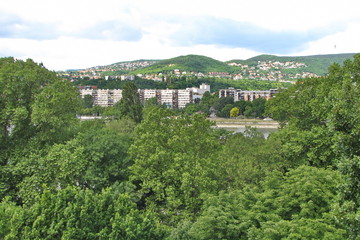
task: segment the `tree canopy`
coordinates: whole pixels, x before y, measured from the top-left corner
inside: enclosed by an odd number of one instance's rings
[[[135,84],[131,82],[129,82],[125,84],[125,85],[122,92],[122,97],[120,101],[115,104],[115,108],[119,110],[119,116],[122,118],[127,117],[133,120],[138,123],[142,120],[142,105],[140,101],[140,97],[138,91],[138,90]]]
[[[360,235],[360,155],[359,151],[360,139],[360,54],[352,60],[345,61],[343,65],[333,64],[327,76],[300,80],[292,87],[282,91],[269,101],[259,100],[248,103],[244,101],[234,102],[229,98],[220,99],[217,95],[205,94],[202,100],[183,112],[167,109],[151,100],[143,106],[139,105],[136,87],[130,83],[124,91],[124,99],[117,107],[106,109],[108,117],[117,112],[119,117],[80,121],[75,116],[82,103],[79,94],[69,81],[60,78],[32,60],[23,61],[7,58],[0,59],[0,200],[0,239],[245,239],[346,239],[357,240]],[[266,138],[254,128],[248,128],[241,134],[218,128],[206,116],[211,111],[228,114],[268,115],[282,123],[280,129]]]

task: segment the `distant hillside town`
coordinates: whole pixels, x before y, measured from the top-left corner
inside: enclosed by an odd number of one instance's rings
[[[74,81],[81,79],[101,79],[112,80],[117,79],[122,80],[145,79],[157,81],[165,81],[169,79],[180,78],[185,79],[220,78],[238,80],[256,80],[286,82],[292,83],[298,79],[323,76],[328,73],[328,67],[334,63],[342,64],[344,60],[351,58],[356,54],[350,53],[348,54],[337,54],[306,56],[293,57],[289,56],[261,55],[245,60],[233,60],[225,62],[219,61],[205,56],[197,55],[193,55],[179,56],[174,58],[162,60],[141,60],[121,62],[103,66],[98,66],[84,69],[61,71],[56,73],[62,77]]]
[[[169,108],[176,109],[183,109],[188,103],[193,103],[196,98],[201,98],[205,92],[210,92],[210,85],[202,83],[198,88],[195,87],[183,89],[138,89],[140,100],[143,103],[152,98],[155,98],[160,105],[165,105]],[[83,99],[87,95],[92,96],[94,106],[108,107],[112,106],[122,98],[122,89],[98,89],[94,86],[86,86],[84,87],[79,87],[80,94]],[[228,89],[221,89],[219,92],[219,97],[233,97],[235,102],[240,100],[251,101],[258,98],[270,99],[272,97],[277,93],[277,89],[271,89],[267,91],[245,91],[238,89],[230,88]]]
[[[302,71],[299,73],[288,73],[283,70],[290,69],[299,69],[307,67],[307,65],[303,63],[295,62],[263,61],[258,61],[256,66],[250,66],[246,64],[234,63],[236,62],[227,63],[231,66],[237,67],[241,69],[241,73],[232,75],[233,80],[246,79],[262,80],[277,81],[284,81],[289,80],[293,81],[297,79],[311,77],[319,77],[317,74],[304,71]]]
[[[147,61],[142,62],[135,62],[123,63],[115,65],[111,65],[104,67],[95,67],[78,71],[64,72],[59,73],[62,77],[66,77],[72,79],[82,78],[95,79],[99,79],[103,78],[107,80],[111,79],[128,80],[134,80],[135,77],[157,81],[164,81],[168,76],[183,77],[191,77],[202,78],[206,77],[215,78],[224,78],[236,80],[246,79],[276,81],[285,81],[292,82],[299,78],[318,77],[317,74],[305,71],[301,71],[298,73],[290,73],[283,70],[289,69],[298,69],[305,68],[306,64],[298,62],[285,62],[285,63],[277,61],[258,61],[257,65],[253,66],[233,62],[227,63],[228,65],[236,68],[234,73],[224,72],[207,72],[183,71],[180,69],[167,70],[166,73],[147,73],[131,74],[131,72],[128,74],[117,74],[116,72],[133,70],[151,65],[152,64],[156,63],[156,61],[151,62]]]

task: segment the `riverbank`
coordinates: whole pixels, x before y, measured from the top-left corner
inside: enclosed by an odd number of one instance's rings
[[[238,119],[218,118],[208,118],[209,120],[217,122],[216,123],[216,127],[230,129],[244,128],[247,126],[264,129],[277,129],[279,128],[279,124],[278,122],[273,120],[251,119]]]

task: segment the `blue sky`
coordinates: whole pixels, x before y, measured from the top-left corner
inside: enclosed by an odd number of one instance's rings
[[[142,59],[164,59],[189,54],[205,55],[223,61],[234,59],[246,59],[261,54],[290,55],[294,56],[320,54],[360,52],[360,16],[358,12],[360,5],[357,0],[345,0],[341,1],[323,0],[310,1],[276,0],[271,1],[261,0],[248,1],[238,0],[209,1],[199,0],[174,0],[170,1],[158,0],[149,1],[141,0],[104,0],[100,1],[86,0],[1,0],[0,5],[0,57],[11,56],[22,59],[31,58],[52,70],[60,70],[110,64],[115,62]]]

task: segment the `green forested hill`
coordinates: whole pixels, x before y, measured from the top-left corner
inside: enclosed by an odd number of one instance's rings
[[[206,56],[196,55],[190,55],[180,56],[168,59],[160,60],[141,60],[120,62],[105,66],[99,66],[88,69],[94,71],[99,71],[102,76],[109,76],[121,74],[156,74],[160,73],[167,74],[172,74],[175,69],[179,69],[180,73],[185,72],[200,72],[206,74],[209,72],[227,72],[231,74],[243,74],[243,68],[239,67],[229,66],[228,63],[235,63],[258,68],[259,61],[263,63],[274,62],[279,62],[283,63],[287,62],[302,63],[306,65],[306,67],[281,69],[282,72],[286,74],[294,74],[306,72],[313,73],[320,76],[328,73],[328,67],[333,63],[337,63],[342,64],[345,59],[352,59],[355,53],[348,53],[346,54],[334,54],[305,56],[287,56],[261,55],[245,60],[236,59],[224,62]],[[261,73],[265,74],[273,70],[271,69]],[[246,79],[247,74],[245,74]]]
[[[174,58],[163,60],[155,64],[145,68],[138,70],[134,72],[136,74],[141,73],[141,74],[148,73],[146,74],[159,73],[164,73],[178,69],[181,71],[192,72],[232,72],[233,68],[226,63],[213,59],[209,57],[197,55],[188,55],[184,56],[179,56]]]
[[[324,55],[302,56],[285,56],[265,55],[261,55],[245,60],[233,60],[225,62],[219,61],[209,57],[197,55],[192,55],[180,56],[173,58],[160,61],[147,67],[136,70],[133,74],[139,74],[166,73],[178,69],[182,72],[201,72],[205,73],[210,72],[223,72],[236,73],[238,69],[228,65],[228,63],[236,63],[245,64],[251,66],[256,66],[259,61],[264,62],[272,61],[304,63],[307,66],[300,70],[320,75],[328,74],[328,67],[333,63],[337,63],[342,64],[345,59],[352,59],[355,53],[348,53],[346,54],[330,54]],[[289,69],[286,71],[296,73],[300,71],[299,69]]]
[[[233,62],[242,64],[246,64],[252,66],[256,66],[259,61],[269,61],[290,62],[297,62],[306,64],[306,67],[301,70],[306,71],[319,75],[323,75],[328,73],[328,67],[333,63],[337,63],[341,64],[347,59],[352,59],[356,53],[347,53],[345,54],[331,54],[323,55],[301,56],[285,56],[265,55],[261,55],[245,60],[234,60],[228,61],[228,63]]]

